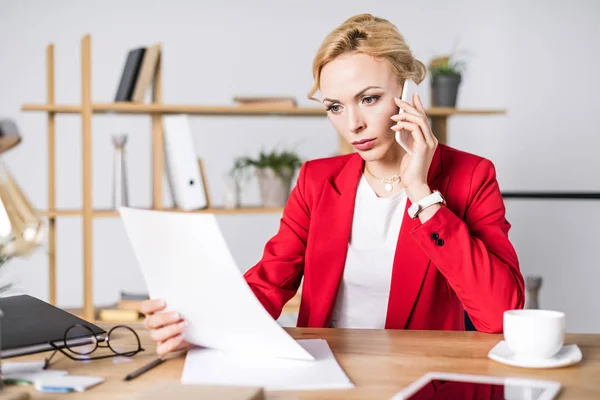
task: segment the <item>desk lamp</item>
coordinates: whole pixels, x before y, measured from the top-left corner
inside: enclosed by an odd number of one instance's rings
[[[12,257],[28,255],[41,244],[45,236],[45,229],[43,221],[15,181],[6,165],[0,163],[0,260],[5,260]],[[10,120],[0,120],[0,156],[20,143],[21,139],[16,124]]]

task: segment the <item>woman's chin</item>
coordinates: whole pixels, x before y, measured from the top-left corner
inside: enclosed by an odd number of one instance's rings
[[[374,148],[364,151],[357,151],[357,152],[365,161],[369,162],[382,160],[385,156],[386,152],[385,149],[378,147],[374,147]]]

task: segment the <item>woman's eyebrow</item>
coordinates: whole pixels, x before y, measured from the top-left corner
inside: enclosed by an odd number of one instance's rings
[[[354,98],[357,98],[364,94],[367,90],[372,89],[384,89],[378,86],[369,86],[365,88],[361,90],[361,91],[354,95]],[[326,101],[334,103],[336,102],[340,102],[340,101],[336,99],[325,98],[321,101],[325,102]]]

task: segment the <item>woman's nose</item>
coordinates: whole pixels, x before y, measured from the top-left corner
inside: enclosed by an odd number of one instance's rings
[[[366,128],[366,124],[364,118],[362,114],[359,110],[349,110],[348,114],[349,118],[348,124],[349,130],[353,133],[358,133]]]

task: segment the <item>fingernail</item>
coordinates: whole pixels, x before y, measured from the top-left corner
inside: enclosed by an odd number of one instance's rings
[[[158,301],[158,305],[161,306],[165,306],[165,301],[162,299]]]
[[[178,313],[175,313],[171,314],[171,319],[174,321],[176,321],[180,319],[179,315]]]
[[[400,101],[401,101],[401,99],[397,97],[394,97],[395,100]]]
[[[184,328],[188,326],[188,322],[185,320],[179,323],[179,327]]]

